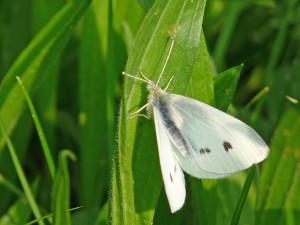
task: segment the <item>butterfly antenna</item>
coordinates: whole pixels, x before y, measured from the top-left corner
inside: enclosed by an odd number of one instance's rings
[[[171,82],[174,77],[174,75],[173,75],[168,82],[165,88],[164,89],[165,92],[168,88]]]
[[[153,83],[153,81],[152,81],[145,76],[140,70],[139,72],[143,78],[149,82],[149,83]]]
[[[122,75],[129,77],[133,79],[139,80],[152,85],[154,84],[150,81],[152,80],[147,79],[149,78],[144,79],[134,76],[125,72],[122,72]]]
[[[169,52],[168,53],[167,57],[162,70],[159,76],[158,80],[156,84],[157,87],[162,76],[162,74],[163,74],[167,64],[172,51],[176,36],[174,35],[172,38],[172,40]]]

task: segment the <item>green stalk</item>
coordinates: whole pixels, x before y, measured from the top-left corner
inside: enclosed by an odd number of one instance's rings
[[[238,202],[234,213],[232,218],[231,225],[238,225],[241,214],[242,211],[246,201],[247,197],[252,181],[255,174],[256,167],[254,166],[252,166],[249,170],[249,172],[246,180]]]

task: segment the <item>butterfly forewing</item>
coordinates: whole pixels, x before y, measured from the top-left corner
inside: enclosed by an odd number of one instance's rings
[[[269,152],[269,148],[259,135],[251,128],[239,120],[223,112],[208,105],[193,99],[179,95],[172,94],[168,94],[170,111],[170,115],[175,124],[178,128],[188,145],[191,161],[195,161],[197,165],[205,171],[213,174],[227,175],[243,170],[255,164],[260,162],[266,158]],[[187,163],[190,160],[186,159]]]

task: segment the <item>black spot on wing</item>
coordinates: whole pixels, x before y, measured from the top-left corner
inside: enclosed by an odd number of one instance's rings
[[[170,179],[173,184],[173,180],[171,172],[170,174]]]
[[[189,142],[194,150],[198,153],[203,154],[207,154],[211,153],[211,149],[207,147],[202,147],[204,148],[200,147],[202,148],[197,148],[189,138]]]
[[[205,148],[205,152],[208,153],[212,152],[211,151],[209,148]]]
[[[211,152],[211,150],[207,147],[205,148],[200,148],[199,151],[200,154],[207,154]]]
[[[226,141],[224,141],[223,144],[223,146],[226,152],[230,151],[228,150],[231,149],[233,148],[230,142]]]

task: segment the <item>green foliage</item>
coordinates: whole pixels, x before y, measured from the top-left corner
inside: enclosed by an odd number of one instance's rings
[[[68,168],[67,159],[69,157],[73,160],[75,160],[75,155],[71,152],[67,150],[64,150],[60,153],[58,169],[55,175],[53,186],[52,201],[53,223],[56,225],[67,225],[71,224],[70,221],[70,215],[69,210],[70,204],[70,184]]]
[[[299,174],[300,141],[300,108],[297,102],[300,98],[299,0],[283,1],[273,1],[171,0],[115,0],[81,0],[61,1],[39,0],[21,1],[0,0],[0,117],[1,121],[0,140],[0,224],[119,224],[221,224],[297,224],[300,219],[300,179]],[[164,74],[159,84],[164,87],[172,75],[175,75],[167,91],[195,98],[237,116],[257,130],[270,146],[271,151],[267,160],[248,173],[242,172],[221,180],[200,180],[186,175],[187,198],[183,209],[174,214],[170,213],[162,182],[153,122],[141,117],[129,120],[128,115],[147,103],[147,91],[144,83],[120,76],[123,70],[138,77],[140,71],[153,81],[157,80],[169,50],[171,38],[176,35],[175,44]],[[17,80],[17,75],[25,85],[21,88]],[[67,163],[68,156],[79,159]]]

